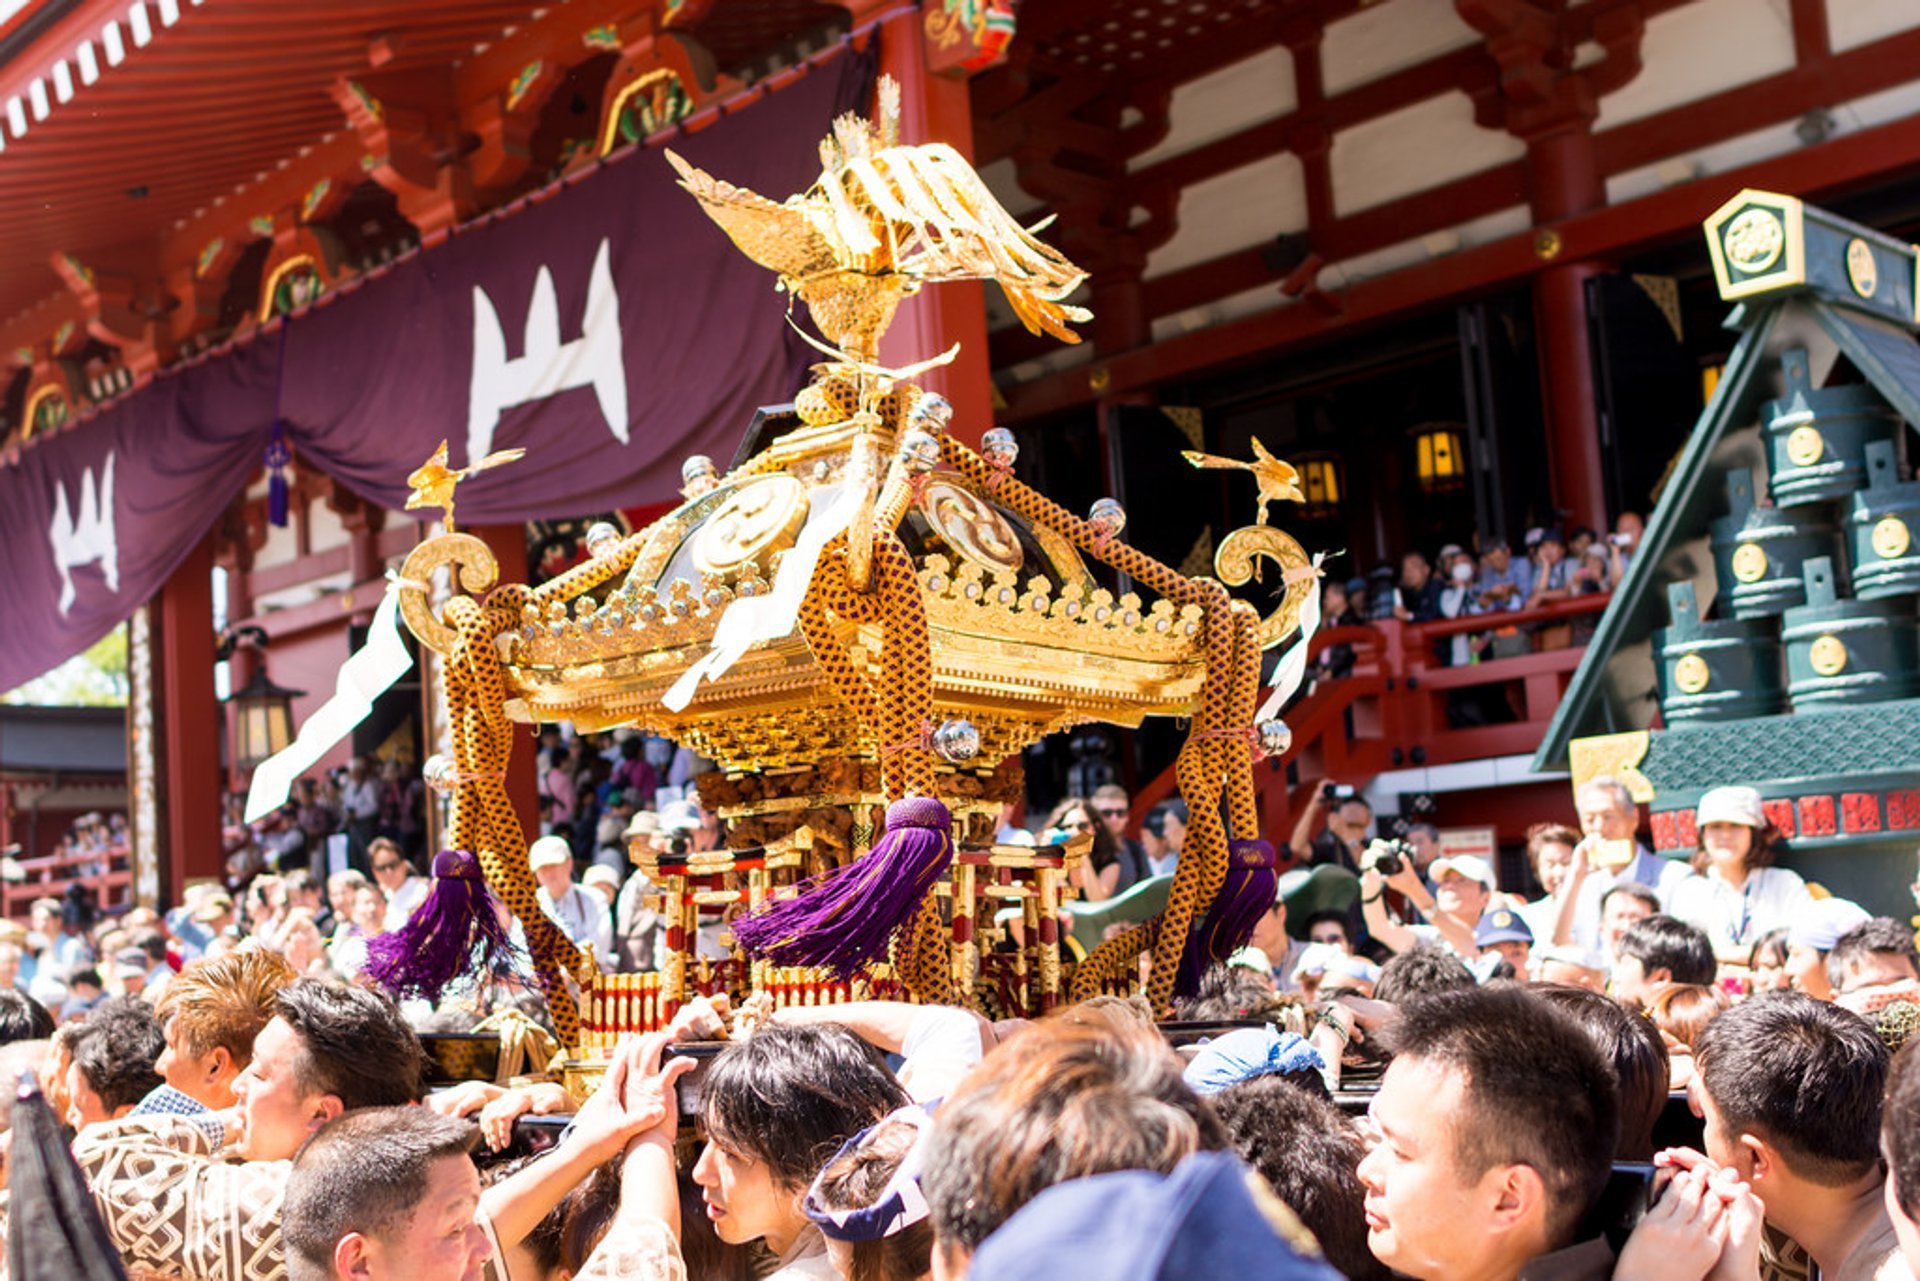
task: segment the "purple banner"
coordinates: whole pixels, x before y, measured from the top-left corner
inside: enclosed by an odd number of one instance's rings
[[[290,321],[284,344],[275,335],[170,373],[70,431],[32,443],[0,477],[0,691],[14,687],[86,648],[154,594],[261,464],[277,399],[297,458],[379,505],[399,510],[408,492],[404,479],[445,438],[454,468],[499,448],[524,447],[526,458],[463,486],[457,500],[463,525],[637,506],[676,497],[684,457],[703,452],[726,462],[757,406],[791,399],[814,355],[789,329],[770,272],[742,256],[682,189],[658,148],[635,149],[538,203],[470,228]],[[808,186],[818,174],[817,144],[838,112],[864,108],[873,73],[870,58],[846,53],[773,94],[670,144],[696,166],[777,200]]]

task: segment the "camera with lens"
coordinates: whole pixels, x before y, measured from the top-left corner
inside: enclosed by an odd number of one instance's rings
[[[1320,795],[1323,804],[1330,806],[1355,798],[1358,794],[1356,789],[1350,785],[1327,781],[1322,784]]]
[[[1415,852],[1409,844],[1401,840],[1375,840],[1369,847],[1370,864],[1384,877],[1390,878],[1399,874],[1407,867],[1413,864]]]
[[[668,840],[668,854],[673,857],[684,857],[689,854],[691,847],[691,840],[689,834],[684,831],[676,831]]]

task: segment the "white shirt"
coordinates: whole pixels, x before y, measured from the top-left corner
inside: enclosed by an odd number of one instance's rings
[[[1678,884],[1693,874],[1685,863],[1660,857],[1643,847],[1636,846],[1635,859],[1617,871],[1595,870],[1589,873],[1582,887],[1573,923],[1573,942],[1586,951],[1600,953],[1601,902],[1608,890],[1618,883],[1638,883],[1653,891],[1663,912],[1669,910],[1671,894]]]
[[[410,875],[397,890],[389,895],[383,924],[386,932],[393,932],[403,927],[414,910],[427,896],[430,881],[424,877]]]
[[[1705,931],[1717,949],[1749,945],[1767,931],[1787,925],[1799,908],[1811,901],[1811,893],[1798,873],[1777,866],[1750,870],[1743,887],[1736,889],[1710,870],[1708,874],[1692,874],[1677,883],[1667,903],[1670,914]]]
[[[350,778],[344,781],[341,788],[342,806],[349,817],[361,820],[377,817],[380,809],[380,791],[378,783],[370,777],[357,782]]]
[[[615,962],[612,941],[611,911],[602,896],[572,884],[556,904],[543,887],[536,894],[542,910],[559,926],[576,945],[591,947],[601,966],[611,969]]]

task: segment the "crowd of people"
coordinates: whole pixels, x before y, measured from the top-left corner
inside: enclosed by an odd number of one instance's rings
[[[1602,777],[1578,791],[1573,819],[1529,834],[1530,887],[1504,886],[1483,859],[1444,855],[1431,828],[1379,841],[1364,796],[1330,785],[1292,836],[1294,858],[1245,948],[1178,995],[1171,1024],[1137,998],[1094,997],[1036,1021],[888,1001],[816,1006],[695,999],[665,1032],[623,1040],[584,1103],[554,1081],[471,1082],[430,1090],[423,1034],[466,1028],[509,1007],[539,1021],[540,1001],[512,978],[468,986],[436,1005],[387,998],[364,975],[367,941],[404,922],[427,888],[401,843],[375,830],[368,871],[263,870],[242,888],[198,887],[175,910],[95,917],[82,896],[37,904],[31,925],[0,945],[0,1058],[36,1072],[113,1243],[133,1275],[248,1281],[268,1277],[868,1279],[1050,1276],[1356,1278],[1911,1278],[1903,1241],[1920,1264],[1920,1080],[1903,1048],[1920,1021],[1920,961],[1909,926],[1824,893],[1774,862],[1781,848],[1752,789],[1723,787],[1702,798],[1692,864],[1651,854],[1627,789]],[[604,745],[605,777],[572,793],[601,811],[586,842],[572,814],[554,816],[530,852],[544,910],[611,969],[650,969],[660,959],[639,871],[599,860],[631,839],[708,849],[721,828],[683,798],[636,808],[627,799],[669,788],[631,737]],[[1093,839],[1079,888],[1093,902],[1121,899],[1177,867],[1189,814],[1176,799],[1130,827],[1131,798],[1117,786],[1063,803],[1034,834],[1008,825],[1002,840]],[[530,1118],[572,1115],[537,1144]],[[558,768],[594,749],[569,742]]]
[[[1553,527],[1529,529],[1519,550],[1502,539],[1477,540],[1472,548],[1448,542],[1431,558],[1420,550],[1408,551],[1396,566],[1380,565],[1344,580],[1329,578],[1322,586],[1322,620],[1325,627],[1361,627],[1388,620],[1413,624],[1485,616],[1487,628],[1436,639],[1433,657],[1444,666],[1464,666],[1501,657],[1586,644],[1591,638],[1598,616],[1588,613],[1521,626],[1500,617],[1585,596],[1605,596],[1618,587],[1645,530],[1638,513],[1625,512],[1605,536],[1583,526],[1564,533]],[[1336,678],[1350,674],[1356,661],[1355,648],[1343,641],[1328,645],[1315,660],[1315,675]],[[1503,718],[1476,693],[1457,698],[1449,711],[1458,725]]]

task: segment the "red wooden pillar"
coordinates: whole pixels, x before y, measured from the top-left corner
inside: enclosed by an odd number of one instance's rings
[[[1549,453],[1550,480],[1554,505],[1568,513],[1568,523],[1604,530],[1608,525],[1585,283],[1602,269],[1592,261],[1551,265],[1535,277],[1533,295]],[[1542,226],[1605,205],[1605,191],[1585,118],[1529,139],[1528,163],[1531,204],[1536,224]],[[1557,237],[1539,243],[1557,247]]]
[[[537,784],[536,737],[530,732],[516,733],[505,780],[505,789],[523,830],[529,840],[539,835],[539,810]],[[500,582],[523,583],[528,580],[528,563],[525,526],[518,524],[474,526],[467,531],[485,542],[498,561]]]
[[[214,563],[214,539],[211,535],[200,543],[162,588],[157,597],[157,652],[163,817],[160,826],[160,860],[167,873],[163,896],[176,901],[187,882],[220,877],[225,873],[222,834],[220,744],[224,737],[224,710],[216,700],[214,682],[216,640],[213,622],[211,576]]]
[[[914,380],[925,389],[944,395],[955,407],[951,431],[956,438],[974,445],[994,421],[983,283],[965,282],[930,286],[902,303],[881,345],[881,362],[897,367],[936,357],[958,341],[961,350],[953,363],[920,375]],[[928,68],[920,9],[913,8],[888,21],[880,30],[881,71],[898,81],[902,90],[902,141],[912,144],[944,142],[971,160],[973,150],[971,106],[967,80],[935,73]]]

